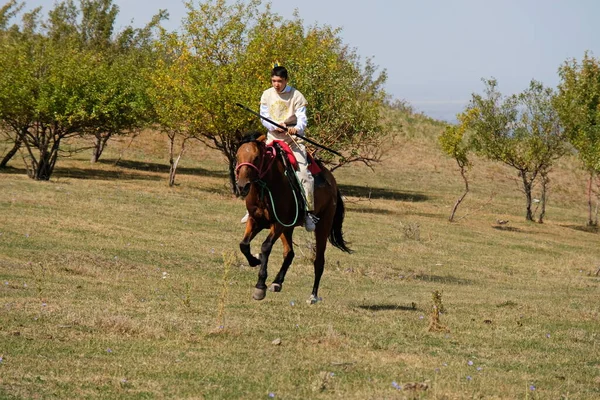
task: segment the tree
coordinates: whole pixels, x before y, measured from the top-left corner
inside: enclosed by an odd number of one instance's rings
[[[360,162],[370,166],[379,160],[384,149],[383,143],[389,140],[389,130],[381,124],[382,114],[388,96],[383,89],[387,76],[385,71],[379,72],[372,59],[362,61],[355,50],[344,44],[340,36],[342,29],[326,26],[313,25],[305,29],[303,22],[296,13],[294,20],[284,22],[273,30],[274,34],[264,40],[258,40],[257,44],[272,50],[270,57],[277,60],[288,67],[292,74],[293,85],[301,89],[309,103],[309,118],[308,133],[312,139],[344,154],[344,158],[334,158],[333,153],[321,152],[319,156],[328,162],[332,170],[353,162]],[[261,29],[257,35],[265,34]]]
[[[92,163],[97,162],[110,138],[114,135],[125,134],[148,125],[151,121],[149,101],[147,97],[147,81],[145,72],[154,62],[152,54],[152,46],[153,32],[168,15],[163,9],[143,28],[135,29],[129,26],[119,33],[114,34],[114,28],[119,9],[111,0],[80,0],[78,7],[72,0],[68,0],[56,5],[49,15],[48,36],[55,42],[68,42],[80,50],[96,52],[102,58],[104,70],[104,93],[101,100],[103,107],[96,107],[97,123],[81,134],[90,135],[93,139]]]
[[[167,33],[163,31],[160,40],[156,45],[157,51],[161,56],[158,60],[156,66],[150,75],[151,84],[148,90],[150,100],[157,125],[161,131],[167,135],[169,144],[169,158],[170,170],[168,184],[172,187],[175,183],[177,167],[185,151],[187,141],[196,138],[195,126],[197,120],[203,118],[198,107],[197,100],[196,86],[189,72],[192,56],[176,33]],[[175,149],[179,145],[179,150]]]
[[[223,0],[201,2],[196,9],[192,3],[187,1],[188,12],[180,34],[171,33],[163,36],[162,45],[167,50],[169,41],[176,43],[174,52],[168,52],[165,67],[172,69],[165,78],[165,69],[154,79],[155,85],[154,91],[162,93],[155,99],[163,128],[166,132],[185,132],[185,137],[199,139],[208,146],[221,152],[228,161],[231,187],[235,194],[235,155],[239,132],[262,128],[258,120],[235,106],[238,102],[257,109],[261,92],[270,86],[269,73],[275,60],[290,69],[292,84],[304,93],[309,103],[309,136],[337,150],[342,150],[346,157],[337,161],[337,165],[358,161],[368,163],[377,161],[379,145],[386,133],[380,127],[380,106],[386,96],[383,87],[386,73],[376,74],[376,68],[369,59],[363,66],[356,54],[341,43],[338,30],[316,26],[306,29],[299,18],[289,21],[271,12],[269,3],[261,10],[261,0],[239,1],[229,5]],[[161,99],[170,98],[175,104],[170,116],[161,111]],[[187,88],[169,92],[176,81],[185,82]],[[333,158],[324,155],[330,162],[336,162]],[[170,78],[171,84],[162,87]]]
[[[457,209],[469,192],[469,184],[467,174],[472,165],[467,155],[471,151],[469,142],[466,136],[467,128],[470,122],[477,114],[477,109],[471,109],[458,115],[459,125],[448,125],[438,139],[443,152],[453,158],[456,162],[459,168],[460,173],[465,185],[465,192],[458,198],[453,207],[448,221],[453,222]]]
[[[52,174],[59,155],[61,142],[68,138],[79,135],[92,127],[97,118],[96,107],[101,101],[100,94],[104,85],[102,62],[94,53],[75,49],[50,43],[44,38],[40,38],[36,48],[38,52],[32,61],[37,73],[35,81],[35,91],[31,93],[33,104],[33,119],[28,129],[20,134],[29,157],[25,158],[29,177],[38,180],[49,180]]]
[[[122,52],[123,45],[134,42],[136,35],[143,39],[144,35],[130,28],[117,40],[118,47],[110,40],[116,7],[108,0],[81,0],[79,9],[69,0],[57,4],[43,24],[39,19],[39,8],[23,16],[21,25],[14,26],[2,35],[3,50],[0,54],[0,121],[11,129],[16,140],[21,140],[28,174],[32,179],[48,180],[53,172],[63,141],[74,136],[104,132],[111,134],[126,132],[139,127],[146,123],[149,114],[143,76],[139,70],[143,65],[137,53]],[[87,13],[83,18],[81,9],[85,9]]]
[[[599,60],[591,56],[586,52],[581,63],[574,59],[566,61],[559,69],[560,81],[555,102],[555,106],[569,141],[576,150],[583,167],[589,175],[588,188],[588,225],[596,226],[598,222],[597,215],[593,218],[592,207],[592,187],[594,179],[600,172],[600,64]]]
[[[158,125],[169,139],[169,161],[170,165],[169,186],[174,184],[178,164],[185,151],[185,145],[190,140],[202,140],[208,147],[221,151],[228,161],[231,187],[235,191],[235,154],[239,132],[250,129],[258,129],[259,123],[250,119],[235,106],[235,102],[248,103],[257,90],[252,90],[252,84],[257,85],[257,75],[253,73],[252,66],[248,63],[242,68],[243,45],[251,19],[258,13],[257,7],[260,2],[253,1],[247,4],[240,2],[228,7],[223,1],[209,2],[200,4],[197,11],[191,2],[185,3],[189,11],[181,34],[163,31],[156,50],[161,56],[152,79],[150,94]]]
[[[549,88],[544,88],[542,84],[532,80],[528,89],[519,94],[503,98],[497,90],[497,83],[494,79],[484,80],[486,86],[485,97],[474,93],[467,109],[474,116],[469,121],[468,126],[473,132],[471,143],[478,153],[492,160],[501,162],[517,170],[526,198],[526,219],[533,222],[534,216],[532,210],[532,190],[537,177],[541,174],[547,178],[554,161],[564,155],[567,150],[564,132],[559,123],[558,115],[553,107],[554,91]],[[543,223],[543,214],[537,222]],[[546,194],[541,200],[546,201]],[[545,211],[545,203],[541,209]],[[542,191],[548,191],[545,186]]]
[[[68,41],[54,42],[42,31],[38,18],[39,10],[24,16],[21,28],[15,27],[5,41],[0,63],[3,83],[0,87],[0,116],[4,124],[11,127],[25,149],[24,157],[29,177],[38,180],[49,180],[58,158],[61,141],[69,137],[79,134],[85,126],[92,107],[88,94],[93,92],[93,83],[98,60],[92,53],[76,50]]]

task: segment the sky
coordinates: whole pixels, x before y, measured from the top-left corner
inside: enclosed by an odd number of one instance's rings
[[[482,93],[484,88],[481,78],[497,78],[500,92],[507,95],[524,91],[532,78],[554,88],[559,84],[558,67],[568,59],[581,60],[586,50],[600,58],[600,1],[596,0],[306,0],[299,1],[271,0],[272,11],[289,20],[296,9],[306,25],[316,24],[342,28],[340,35],[345,43],[356,50],[363,60],[370,57],[381,70],[385,69],[388,75],[386,90],[393,98],[407,101],[417,110],[435,118],[450,121],[467,105],[472,93]],[[112,0],[120,9],[117,28],[128,25],[143,26],[161,9],[167,9],[171,17],[164,24],[168,30],[178,30],[187,10],[182,0]],[[46,12],[53,7],[55,0],[25,0],[27,10],[41,5]]]

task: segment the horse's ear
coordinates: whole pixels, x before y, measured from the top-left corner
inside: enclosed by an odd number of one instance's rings
[[[267,135],[263,134],[257,138],[257,141],[264,142],[266,141],[266,136]]]
[[[240,140],[241,141],[244,136],[242,132],[238,129],[236,129],[235,133],[235,137],[239,143]]]

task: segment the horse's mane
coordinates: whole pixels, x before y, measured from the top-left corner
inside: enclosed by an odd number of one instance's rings
[[[243,135],[238,144],[239,145],[241,145],[245,143],[261,141],[261,136],[265,136],[263,135],[265,134],[257,131],[253,131],[247,133]]]

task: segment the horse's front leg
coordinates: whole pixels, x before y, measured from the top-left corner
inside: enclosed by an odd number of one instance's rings
[[[263,243],[261,249],[260,260],[261,264],[258,275],[258,279],[254,293],[252,297],[256,300],[262,300],[266,295],[266,288],[267,290],[266,282],[268,274],[267,271],[268,259],[272,250],[273,245],[278,239],[282,232],[281,227],[272,226],[269,234]]]
[[[295,255],[293,249],[293,243],[292,239],[293,233],[293,228],[286,230],[281,237],[283,245],[283,253],[284,259],[281,268],[273,282],[269,290],[275,292],[281,292],[283,282],[284,282],[287,271],[293,260]]]
[[[261,230],[258,225],[253,218],[249,218],[246,224],[245,232],[242,240],[239,245],[241,251],[246,258],[248,262],[251,267],[255,267],[261,264],[261,261],[255,256],[251,254],[250,243],[254,238]]]

